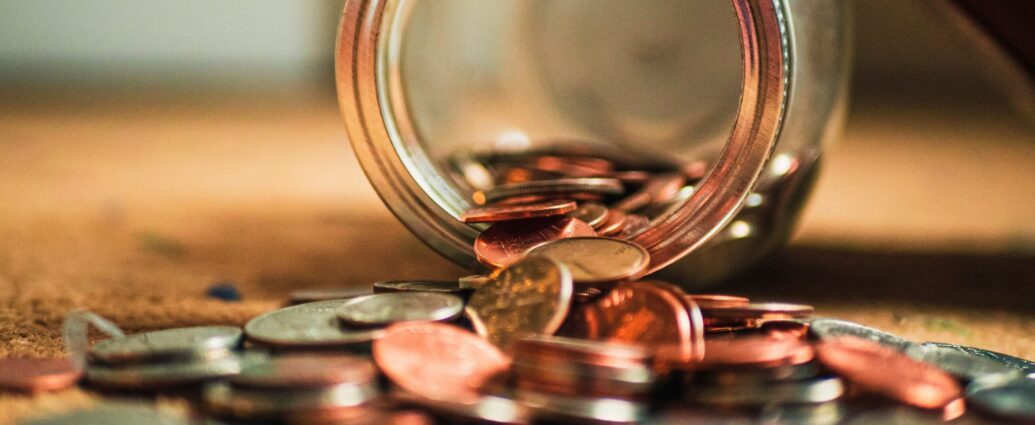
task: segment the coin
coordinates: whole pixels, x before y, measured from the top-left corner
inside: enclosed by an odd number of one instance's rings
[[[260,361],[264,358],[264,354],[249,352],[241,355],[229,354],[223,358],[207,360],[193,360],[137,364],[122,366],[89,365],[85,372],[85,378],[90,384],[115,389],[152,389],[188,385],[239,374],[242,369]]]
[[[373,364],[368,359],[340,354],[295,353],[279,355],[254,364],[242,370],[240,374],[230,377],[228,381],[235,386],[262,389],[291,389],[315,387],[325,387],[346,384],[360,385],[372,382],[377,377],[377,372]]]
[[[569,213],[568,216],[582,221],[588,224],[595,229],[599,229],[606,221],[608,214],[608,208],[603,204],[596,202],[584,202],[579,204],[577,209]]]
[[[571,396],[563,396],[555,394],[546,394],[520,389],[517,393],[517,399],[532,409],[537,419],[547,419],[595,423],[612,423],[616,424],[627,423],[631,424],[645,420],[649,413],[649,408],[645,403],[618,398],[606,398]]]
[[[701,309],[710,308],[737,307],[742,307],[748,305],[750,301],[745,297],[717,294],[688,294],[687,296],[697,304]]]
[[[531,423],[530,413],[525,406],[510,398],[496,395],[480,395],[475,399],[462,402],[426,398],[410,392],[401,390],[393,392],[392,399],[402,403],[420,406],[444,416],[448,419],[457,419],[461,423],[516,424],[527,424]]]
[[[811,346],[800,340],[786,339],[775,339],[764,336],[753,336],[734,337],[733,338],[705,339],[704,357],[699,368],[712,368],[736,366],[773,367],[780,365],[800,364],[813,360],[814,352]]]
[[[565,265],[571,270],[572,279],[579,284],[590,284],[614,282],[637,277],[645,271],[650,262],[649,252],[634,243],[616,239],[597,237],[574,237],[557,240],[540,245],[530,250],[527,255],[546,257]]]
[[[105,402],[100,404],[51,415],[37,417],[18,422],[19,425],[101,425],[124,424],[155,425],[190,425],[195,422],[185,415],[173,412],[166,409],[160,410],[155,407],[121,402]]]
[[[514,349],[516,359],[512,370],[518,381],[518,388],[557,394],[605,396],[642,396],[651,390],[656,378],[650,366],[652,355],[642,347],[594,341],[580,340],[558,337],[540,336],[525,338],[516,343]]]
[[[608,236],[613,236],[621,233],[624,229],[628,218],[627,214],[621,211],[611,209],[608,213],[606,220],[596,231],[601,235]]]
[[[619,201],[612,205],[612,208],[618,210],[625,212],[629,212],[638,210],[652,203],[664,203],[673,199],[685,183],[685,177],[679,174],[671,173],[669,174],[660,174],[652,176],[638,191]]]
[[[693,361],[701,347],[693,347],[694,331],[691,319],[682,301],[664,289],[640,283],[621,283],[594,302],[578,305],[568,317],[558,335],[574,338],[642,345],[659,354],[657,361],[661,364],[687,364]]]
[[[460,286],[459,281],[412,280],[402,280],[398,281],[384,281],[373,283],[373,292],[377,293],[396,292],[432,292],[465,295],[468,291]]]
[[[721,385],[696,388],[690,394],[690,399],[695,402],[710,405],[731,407],[750,406],[757,407],[773,404],[800,404],[829,402],[839,399],[844,393],[844,385],[839,377],[821,377],[812,379],[789,381],[780,381],[761,384],[754,383],[745,385]]]
[[[341,289],[318,290],[302,290],[290,292],[289,300],[289,304],[294,305],[302,304],[311,302],[348,299],[368,295],[372,293],[369,288],[339,288]]]
[[[576,203],[571,201],[557,200],[551,200],[537,203],[510,205],[495,205],[469,210],[460,215],[460,220],[466,223],[476,223],[493,222],[546,217],[566,214],[576,210]]]
[[[474,244],[474,251],[478,260],[484,264],[494,267],[504,267],[524,257],[528,250],[544,243],[555,240],[579,236],[595,236],[596,232],[587,224],[579,220],[567,217],[556,217],[495,223],[477,237]]]
[[[817,318],[807,321],[809,324],[809,333],[816,335],[820,340],[835,338],[843,336],[851,336],[865,339],[876,342],[884,346],[903,352],[915,344],[910,341],[895,335],[856,323],[847,321],[832,319]]]
[[[946,373],[930,365],[913,359],[893,349],[867,339],[849,336],[821,340],[815,347],[819,361],[826,367],[862,389],[889,397],[902,403],[926,409],[943,409],[961,398],[962,392],[956,381]]]
[[[937,342],[926,342],[922,344],[925,347],[936,347],[941,350],[953,350],[979,357],[989,359],[1016,370],[1023,374],[1028,374],[1035,373],[1035,362],[1012,356],[980,348]]]
[[[692,371],[691,378],[692,384],[733,385],[761,385],[768,382],[788,380],[800,380],[814,378],[820,375],[822,368],[817,362],[810,361],[805,363],[795,364],[784,364],[776,366],[758,367],[754,365],[740,365],[709,369],[699,368]]]
[[[1035,380],[1026,378],[991,375],[971,382],[966,389],[966,398],[967,402],[981,409],[998,417],[1029,423],[1035,423]]]
[[[806,318],[812,315],[814,310],[812,306],[799,304],[779,303],[750,303],[745,305],[717,307],[701,307],[702,314],[706,320],[754,320],[761,321]]]
[[[181,359],[202,356],[211,351],[225,351],[239,346],[242,336],[241,328],[225,326],[200,326],[198,327],[177,328],[141,333],[104,340],[94,344],[90,351],[90,356],[94,360],[110,364],[148,361],[172,358]]]
[[[763,323],[759,328],[759,332],[771,338],[778,339],[783,339],[804,340],[807,336],[809,329],[809,325],[804,322],[793,320],[777,320]]]
[[[370,381],[358,385],[348,384],[289,391],[272,391],[235,387],[226,382],[213,383],[205,387],[202,396],[207,408],[211,411],[220,415],[243,419],[280,419],[286,422],[304,424],[346,420],[362,416],[368,413],[362,406],[376,398],[379,392],[374,382]]]
[[[82,375],[82,371],[68,358],[26,358],[12,357],[0,359],[0,390],[4,390],[29,393],[37,393],[61,390],[74,385]]]
[[[621,239],[630,239],[638,235],[646,230],[650,227],[650,219],[640,214],[628,214],[622,230],[615,236]]]
[[[476,203],[482,204],[516,196],[552,194],[583,193],[606,195],[621,194],[624,190],[622,184],[619,180],[610,178],[599,178],[584,177],[580,178],[565,178],[550,180],[540,180],[517,183],[513,183],[496,186],[487,190],[475,192],[474,199]]]
[[[349,302],[349,300],[331,300],[304,304],[285,308],[261,315],[249,321],[244,329],[249,339],[259,343],[284,347],[309,347],[344,346],[368,343],[384,334],[382,329],[348,329],[341,326],[336,312],[339,308]]]
[[[381,293],[355,298],[342,305],[337,311],[338,318],[345,324],[361,326],[375,326],[407,321],[447,321],[456,318],[463,312],[464,304],[463,300],[456,296],[444,293],[424,292],[400,292],[396,293]]]
[[[454,326],[433,322],[405,322],[388,327],[383,338],[373,343],[373,357],[384,374],[399,387],[428,399],[466,403],[476,402],[479,396],[476,389],[492,376],[509,368],[510,359],[488,341]]]
[[[498,347],[507,350],[516,339],[529,334],[552,334],[560,327],[568,313],[572,301],[573,289],[571,275],[566,267],[552,260],[541,257],[528,257],[502,270],[493,281],[478,288],[469,300],[466,311],[476,331]]]
[[[905,355],[930,364],[962,380],[969,381],[977,379],[987,375],[1014,375],[1020,378],[1021,372],[1004,364],[988,358],[982,357],[949,347],[924,344],[926,345],[913,345],[905,351]]]
[[[847,410],[844,404],[838,400],[829,402],[802,404],[770,404],[763,407],[758,416],[759,423],[770,424],[828,425],[840,424],[845,415]]]
[[[461,289],[476,289],[492,281],[492,277],[484,275],[470,275],[458,279],[458,284]]]

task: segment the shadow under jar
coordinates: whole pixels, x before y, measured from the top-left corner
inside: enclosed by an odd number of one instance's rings
[[[462,223],[460,215],[484,201],[483,188],[551,171],[527,166],[530,157],[606,158],[613,174],[627,178],[627,193],[602,200],[613,204],[637,189],[635,177],[677,174],[683,178],[680,188],[628,212],[649,219],[649,226],[629,238],[651,253],[649,269],[690,287],[706,285],[742,271],[787,240],[817,172],[824,143],[837,135],[844,112],[848,61],[848,24],[843,1],[692,0],[509,0],[347,0],[341,22],[336,57],[337,90],[350,141],[369,180],[395,215],[425,243],[457,264],[481,270],[471,245],[484,226]],[[490,178],[464,172],[465,163],[490,174]]]

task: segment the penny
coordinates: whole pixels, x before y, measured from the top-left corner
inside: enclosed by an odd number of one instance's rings
[[[364,384],[376,380],[377,372],[373,364],[367,359],[340,354],[297,353],[299,354],[284,354],[269,358],[243,369],[240,374],[231,377],[228,381],[235,386],[262,389],[289,389],[332,386],[346,384]]]
[[[781,303],[750,303],[745,305],[717,307],[702,307],[701,311],[705,319],[722,320],[730,319],[737,320],[756,320],[760,321],[797,319],[810,317],[814,311],[813,307],[808,305]]]
[[[799,340],[779,339],[753,335],[733,338],[705,339],[704,357],[699,368],[713,368],[737,366],[773,367],[781,365],[801,364],[812,360],[815,354],[811,346]]]
[[[68,358],[21,358],[16,357],[0,359],[0,390],[33,393],[56,391],[70,387],[76,383],[82,375],[82,371]]]
[[[600,235],[611,236],[616,235],[622,232],[628,219],[627,214],[618,210],[610,209],[605,221],[597,230]]]
[[[528,250],[544,243],[565,238],[581,236],[595,236],[596,233],[591,226],[579,220],[567,217],[534,219],[495,223],[479,235],[475,240],[473,249],[478,260],[484,264],[497,268],[504,267],[524,257]]]
[[[509,367],[510,359],[497,348],[486,340],[454,326],[432,322],[405,322],[388,327],[383,338],[373,343],[373,357],[384,374],[399,387],[428,399],[466,403],[478,401],[477,388],[494,375],[504,371]]]
[[[361,296],[369,295],[373,292],[368,288],[342,288],[340,289],[318,290],[302,290],[290,292],[289,300],[290,305],[295,305],[312,302],[349,299]]]
[[[208,360],[196,360],[150,363],[119,366],[89,365],[85,372],[86,381],[93,385],[116,389],[153,389],[189,385],[239,374],[243,368],[245,368],[264,359],[264,354],[249,352],[241,355],[229,354],[223,358]]]
[[[290,391],[272,391],[235,387],[226,382],[213,383],[205,387],[202,396],[207,408],[218,415],[242,419],[274,419],[289,423],[330,423],[362,417],[368,413],[362,406],[378,397],[379,392],[375,382],[371,381],[357,385],[347,384]]]
[[[402,403],[416,405],[445,416],[449,419],[457,419],[461,423],[500,424],[527,424],[531,423],[530,413],[525,406],[510,398],[496,395],[480,395],[473,399],[463,402],[435,399],[430,399],[405,391],[397,391],[392,394],[393,400]]]
[[[573,201],[553,200],[538,203],[511,205],[497,205],[469,210],[460,215],[460,220],[466,223],[476,223],[493,222],[546,217],[567,214],[576,210],[577,206]]]
[[[458,284],[461,289],[469,289],[467,290],[476,289],[490,282],[493,279],[489,276],[483,275],[470,275],[458,279]]]
[[[653,356],[643,347],[594,341],[579,340],[567,338],[542,336],[522,339],[514,347],[516,359],[511,370],[518,380],[518,388],[567,395],[624,396],[633,397],[642,396],[650,392],[655,381],[654,373],[649,366]]]
[[[529,334],[552,334],[560,327],[568,313],[572,301],[573,287],[571,275],[566,267],[552,260],[541,257],[528,257],[503,269],[493,281],[478,288],[468,301],[466,312],[476,331],[498,347],[507,350],[516,339]]]
[[[466,289],[461,287],[459,281],[412,280],[402,280],[398,281],[384,281],[373,283],[373,293],[402,292],[432,292],[462,295],[468,292]]]
[[[407,321],[447,321],[456,318],[463,312],[464,304],[463,300],[456,296],[444,293],[426,292],[398,292],[376,294],[355,298],[342,305],[337,312],[338,317],[343,323],[360,326],[380,326]]]
[[[690,331],[689,342],[692,354],[690,361],[691,364],[699,362],[703,359],[705,350],[705,324],[700,309],[694,301],[688,297],[682,289],[677,286],[670,283],[659,281],[647,281],[640,284],[655,287],[666,291],[682,303],[687,315],[690,325]],[[667,347],[663,350],[669,350],[673,349],[682,350],[681,346],[675,347]],[[666,357],[665,352],[659,352],[659,355]]]
[[[550,356],[561,358],[573,362],[617,367],[642,364],[651,360],[652,354],[645,347],[621,343],[597,341],[541,335],[522,338],[516,342],[514,348],[515,352],[537,357]]]
[[[344,346],[369,343],[384,334],[382,329],[348,329],[341,326],[336,311],[350,300],[331,300],[297,305],[281,309],[256,317],[247,323],[244,330],[249,339],[259,343],[284,347],[313,347]]]
[[[999,417],[1029,423],[1035,423],[1035,380],[1021,377],[1008,377],[991,375],[971,382],[966,389],[966,401],[983,411]]]
[[[512,205],[520,205],[545,202],[553,200],[588,202],[599,202],[603,200],[603,195],[581,192],[573,192],[571,193],[554,193],[530,195],[520,195],[503,198],[492,202],[491,205],[501,206]],[[484,194],[477,191],[474,195],[477,204],[482,205],[485,202],[478,202],[479,196],[484,196]]]
[[[584,202],[578,205],[578,208],[568,214],[569,217],[578,219],[590,225],[595,229],[599,229],[605,223],[609,213],[606,206],[597,202]]]
[[[682,301],[667,291],[656,287],[639,283],[621,283],[594,302],[578,305],[568,317],[558,335],[575,338],[640,345],[648,348],[660,355],[656,360],[663,364],[677,363],[684,364],[692,362],[700,348],[693,346],[694,329],[689,315]]]
[[[639,276],[645,271],[650,262],[649,253],[643,248],[629,241],[599,237],[574,237],[552,241],[538,246],[528,252],[528,256],[540,256],[552,259],[568,267],[575,282],[581,284],[605,283],[626,280]]]
[[[977,379],[987,375],[1013,375],[1020,377],[1020,371],[997,361],[948,347],[932,345],[913,345],[905,351],[905,355],[930,364],[962,380],[969,381]]]
[[[737,307],[742,307],[748,305],[750,301],[748,298],[739,296],[716,294],[688,294],[687,296],[697,304],[701,309],[710,308]]]
[[[636,192],[610,206],[614,209],[626,212],[636,211],[652,203],[664,203],[673,199],[684,185],[686,180],[683,175],[673,173],[669,174],[661,174],[653,176]]]
[[[621,194],[624,190],[621,182],[617,179],[605,178],[582,177],[580,178],[565,178],[550,180],[539,180],[517,183],[513,183],[496,186],[488,190],[475,192],[474,197],[475,202],[480,204],[489,203],[503,199],[517,196],[534,195],[580,193],[607,195]]]
[[[104,340],[94,344],[90,351],[90,355],[93,360],[111,364],[148,361],[172,358],[187,358],[205,355],[209,351],[224,352],[236,347],[241,343],[242,333],[240,328],[227,326],[201,326],[197,327],[177,328],[147,332]]]
[[[159,409],[153,406],[123,402],[105,402],[100,404],[50,415],[37,417],[18,422],[19,425],[100,425],[123,424],[156,425],[190,425],[196,423],[187,416],[168,409]]]
[[[899,351],[904,352],[915,344],[913,342],[892,334],[856,323],[842,320],[817,318],[809,321],[809,332],[821,340],[835,338],[843,336],[851,336],[865,339],[876,342],[882,345]]]
[[[758,407],[773,404],[805,404],[830,402],[839,399],[844,393],[844,385],[839,377],[822,377],[812,379],[793,381],[773,382],[762,384],[709,386],[691,392],[690,399],[699,403],[718,406],[735,407],[747,406],[752,407]]]
[[[574,421],[581,423],[608,423],[619,424],[626,423],[630,424],[640,422],[646,419],[649,413],[649,407],[646,403],[618,398],[603,398],[579,396],[563,396],[555,394],[545,394],[533,391],[519,390],[516,398],[522,403],[532,409],[537,418],[557,420],[567,423]]]
[[[759,332],[771,338],[778,339],[782,339],[803,340],[807,337],[809,329],[809,325],[803,322],[791,320],[778,320],[774,321],[768,321],[762,324],[759,328]]]
[[[942,409],[961,398],[962,390],[955,380],[946,373],[930,365],[913,359],[901,353],[876,342],[856,337],[844,336],[822,340],[815,346],[818,360],[826,367],[861,389],[886,396],[905,404],[927,409]]]
[[[551,171],[565,175],[576,177],[585,177],[599,175],[609,173],[614,167],[612,163],[605,159],[593,157],[563,156],[545,155],[536,157],[530,162],[536,169],[547,171]]]
[[[648,217],[638,214],[628,214],[622,230],[615,236],[621,239],[630,239],[649,229],[651,223]]]
[[[922,344],[925,347],[936,347],[941,350],[952,350],[961,352],[966,354],[991,360],[1016,370],[1023,374],[1028,374],[1035,373],[1035,362],[1009,355],[980,348],[937,342],[926,342]]]

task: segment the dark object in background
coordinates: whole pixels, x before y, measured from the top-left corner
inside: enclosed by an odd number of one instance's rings
[[[1028,73],[1030,77],[1035,77],[1035,28],[1032,24],[1035,20],[1035,2],[1028,0],[954,0],[957,6],[992,38],[1000,44]]]
[[[223,282],[217,283],[211,286],[206,290],[206,294],[208,297],[217,299],[228,302],[239,302],[242,298],[234,283],[230,281]]]

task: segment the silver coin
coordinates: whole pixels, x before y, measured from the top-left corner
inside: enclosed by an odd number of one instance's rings
[[[941,424],[945,422],[937,412],[931,412],[904,406],[897,406],[895,407],[884,407],[867,410],[850,414],[842,423],[846,425],[871,425],[875,424],[888,425],[921,425],[928,424],[930,425]],[[957,420],[953,420],[953,425],[960,422]]]
[[[883,331],[856,323],[842,320],[817,318],[806,321],[809,325],[809,332],[821,339],[828,339],[843,336],[851,336],[870,340],[900,352],[904,352],[916,344],[906,339]]]
[[[374,381],[360,385],[347,384],[321,388],[286,391],[266,391],[235,387],[225,382],[211,383],[204,388],[202,396],[206,406],[213,412],[219,415],[242,419],[292,419],[298,421],[305,419],[344,419],[361,415],[367,413],[357,408],[379,397],[379,391]]]
[[[733,407],[750,406],[763,406],[774,403],[781,404],[792,403],[820,403],[838,400],[844,393],[844,385],[840,378],[831,376],[799,381],[779,381],[762,384],[752,383],[745,385],[715,385],[694,387],[689,396],[690,400],[702,404],[713,406]]]
[[[1016,370],[1023,374],[1030,374],[1035,373],[1035,362],[1017,357],[980,348],[937,342],[926,342],[922,344],[925,347],[937,347],[943,350],[952,350],[974,356],[991,360]]]
[[[538,180],[500,185],[479,193],[483,194],[486,202],[492,202],[512,197],[528,195],[545,195],[575,193],[583,193],[607,195],[614,195],[623,193],[624,189],[621,181],[611,178],[563,178],[551,180]]]
[[[138,364],[115,367],[89,364],[85,371],[85,379],[93,385],[109,388],[124,389],[148,389],[193,384],[239,374],[242,369],[262,361],[266,355],[259,353],[245,353],[241,355],[231,354],[223,358],[203,361],[188,361],[162,362],[151,364]]]
[[[309,348],[365,344],[381,337],[384,331],[380,329],[350,329],[342,326],[337,316],[337,310],[351,300],[331,300],[297,305],[270,312],[250,320],[243,329],[248,338],[258,343],[284,347]]]
[[[202,326],[198,327],[176,328],[142,333],[104,340],[94,344],[90,351],[91,360],[112,364],[149,361],[159,359],[204,357],[207,352],[223,352],[237,347],[241,343],[242,333],[240,328],[227,326]]]
[[[548,419],[568,421],[590,421],[596,423],[613,423],[620,424],[641,422],[648,417],[649,409],[645,403],[619,398],[574,397],[528,391],[519,389],[517,393],[517,400],[527,406],[533,411],[533,416],[538,419]]]
[[[415,281],[389,281],[377,282],[373,284],[373,290],[375,293],[394,292],[432,292],[456,294],[460,294],[470,291],[460,287],[459,281],[427,281],[417,280]]]
[[[1030,423],[1035,421],[1035,380],[1019,377],[1010,377],[991,375],[973,381],[967,386],[965,394],[967,403],[998,417]]]
[[[941,369],[959,379],[969,381],[977,379],[987,375],[1011,375],[1019,377],[1022,372],[1009,366],[991,359],[966,352],[949,346],[924,344],[911,346],[904,353],[915,359],[928,363]]]
[[[600,237],[573,237],[551,241],[535,247],[528,252],[528,256],[540,256],[549,258],[567,266],[570,271],[574,282],[586,284],[612,282],[630,279],[638,276],[645,271],[650,262],[650,255],[645,249],[629,241]]]
[[[373,292],[368,288],[343,288],[339,289],[319,290],[307,290],[293,291],[290,295],[290,304],[295,305],[312,302],[334,300],[352,299],[361,296],[369,295]]]
[[[450,418],[460,419],[462,423],[517,424],[527,424],[531,422],[531,416],[527,407],[510,398],[496,395],[480,395],[476,401],[468,403],[451,402],[443,400],[431,399],[401,390],[397,390],[392,393],[392,400],[403,404],[419,406]]]
[[[461,298],[450,294],[427,292],[398,292],[375,294],[361,297],[350,300],[337,310],[338,317],[343,323],[362,326],[376,326],[408,321],[446,321],[454,319],[462,313],[464,308],[464,303]]]
[[[119,425],[123,424],[146,425],[189,425],[195,423],[186,416],[173,411],[161,410],[151,406],[123,403],[106,402],[101,404],[80,409],[73,410],[53,415],[29,418],[16,423],[20,425]]]

